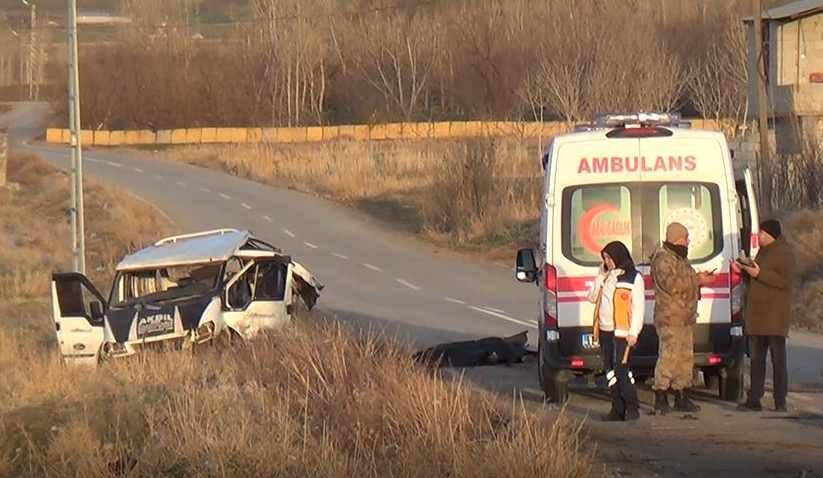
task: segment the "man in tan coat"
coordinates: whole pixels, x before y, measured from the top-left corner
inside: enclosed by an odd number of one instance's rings
[[[786,342],[792,318],[792,291],[795,278],[795,259],[793,249],[783,236],[781,224],[777,220],[771,219],[761,223],[758,239],[761,247],[752,266],[739,261],[732,262],[731,267],[733,271],[746,274],[748,287],[744,315],[751,365],[750,374],[751,382],[746,401],[737,407],[742,411],[761,411],[762,407],[760,401],[764,394],[764,387],[766,368],[766,354],[770,352],[773,369],[773,394],[775,411],[785,412],[788,387]]]
[[[692,412],[700,411],[700,407],[689,400],[687,393],[692,384],[694,363],[693,326],[696,322],[699,287],[712,283],[714,276],[708,272],[696,272],[687,258],[689,239],[688,229],[679,223],[674,222],[667,226],[665,242],[652,254],[650,271],[653,280],[655,292],[654,322],[659,341],[658,359],[655,368],[654,384],[655,398],[654,413],[662,415],[670,411],[668,399],[668,389],[672,390],[675,396],[674,409],[679,411]]]

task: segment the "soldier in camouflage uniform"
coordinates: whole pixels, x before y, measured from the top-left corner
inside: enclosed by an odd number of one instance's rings
[[[654,322],[659,340],[659,349],[654,378],[655,401],[654,414],[666,414],[670,409],[667,393],[670,388],[675,396],[674,409],[680,411],[695,412],[701,409],[688,398],[687,392],[692,383],[694,362],[693,349],[693,334],[692,327],[696,322],[699,288],[714,281],[714,276],[708,272],[696,273],[687,257],[689,238],[688,230],[681,223],[673,222],[667,227],[665,240],[660,248],[652,255],[650,272],[653,280],[655,292]]]

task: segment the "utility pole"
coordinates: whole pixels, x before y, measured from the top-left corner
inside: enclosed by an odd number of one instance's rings
[[[71,225],[72,233],[71,244],[72,264],[73,270],[85,274],[84,210],[83,199],[82,154],[79,83],[76,8],[76,0],[68,0],[68,11],[69,79],[69,114],[70,126],[71,164]]]
[[[29,53],[28,76],[29,96],[28,94],[29,101],[34,98],[35,66],[36,58],[36,45],[35,47],[36,39],[36,5],[26,0],[21,0],[22,3],[29,7],[30,11],[30,34]]]
[[[763,47],[763,38],[762,7],[761,0],[752,0],[753,6],[754,49],[755,53],[757,84],[758,125],[760,148],[760,154],[758,168],[759,169],[761,209],[765,214],[770,214],[772,210],[772,171],[771,154],[769,140],[767,90],[766,80],[767,70],[766,58]]]
[[[17,38],[17,57],[18,69],[17,80],[14,85],[22,85],[24,76],[24,64],[22,56],[21,38],[17,31],[12,30],[12,34]]]

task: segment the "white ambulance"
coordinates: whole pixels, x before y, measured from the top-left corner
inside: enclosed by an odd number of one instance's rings
[[[536,283],[539,289],[539,383],[548,401],[567,401],[569,380],[576,376],[594,377],[604,373],[598,344],[592,339],[593,305],[588,302],[587,291],[601,263],[600,250],[613,239],[626,244],[646,282],[646,311],[644,326],[631,359],[632,374],[641,381],[653,376],[659,342],[653,325],[654,291],[649,271],[650,256],[660,245],[667,225],[677,220],[690,230],[689,257],[696,270],[716,270],[716,282],[702,288],[694,334],[695,368],[703,372],[706,387],[717,388],[720,398],[734,402],[742,396],[744,347],[742,322],[743,284],[739,275],[730,271],[729,261],[741,254],[756,255],[758,218],[751,173],[746,167],[735,170],[726,137],[720,132],[694,129],[676,113],[599,114],[592,124],[577,125],[573,132],[554,136],[542,160],[545,173],[541,209],[539,250],[523,249],[517,253],[516,277],[519,281]]]

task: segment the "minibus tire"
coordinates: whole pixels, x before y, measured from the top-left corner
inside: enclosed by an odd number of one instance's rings
[[[719,398],[724,401],[735,402],[739,401],[743,395],[744,381],[743,360],[738,360],[736,364],[728,367],[720,373],[719,380]]]

